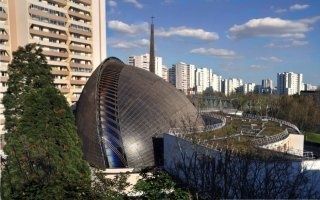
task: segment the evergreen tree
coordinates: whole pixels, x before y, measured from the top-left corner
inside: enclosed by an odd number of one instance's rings
[[[41,49],[37,48],[33,43],[24,48],[20,47],[14,54],[14,58],[8,69],[9,77],[7,94],[5,94],[3,102],[6,110],[5,115],[6,122],[5,126],[7,131],[5,135],[6,145],[3,151],[8,155],[1,182],[1,195],[3,199],[82,199],[90,197],[91,189],[90,171],[88,165],[82,158],[83,157],[80,146],[80,141],[76,133],[76,129],[73,115],[64,96],[53,86],[53,78],[50,71],[51,67],[47,65],[45,58],[41,53]]]

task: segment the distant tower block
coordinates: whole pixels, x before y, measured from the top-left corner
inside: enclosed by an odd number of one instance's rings
[[[150,55],[149,70],[150,72],[155,73],[155,58],[154,41],[154,25],[153,21],[154,17],[152,15],[151,20],[151,25],[150,42]]]

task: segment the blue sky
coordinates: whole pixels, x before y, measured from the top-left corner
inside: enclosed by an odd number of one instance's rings
[[[283,0],[107,0],[107,36],[108,56],[115,56],[127,62],[128,56],[148,53],[149,27],[150,17],[155,15],[156,55],[163,57],[163,63],[169,67],[173,64],[180,61],[194,64],[198,67],[205,67],[212,68],[214,72],[226,78],[232,77],[241,78],[246,82],[255,82],[259,84],[263,78],[270,78],[276,81],[276,72],[291,71],[304,74],[304,82],[320,86],[320,0],[309,1]]]

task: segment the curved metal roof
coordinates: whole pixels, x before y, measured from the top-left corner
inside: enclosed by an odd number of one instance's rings
[[[175,87],[165,81],[154,74],[142,69],[124,64],[118,58],[109,58],[104,61],[95,71],[90,78],[84,88],[77,105],[76,121],[79,135],[82,140],[85,159],[92,165],[99,168],[138,167],[150,166],[154,165],[154,150],[152,137],[160,136],[171,128],[181,126],[186,122],[192,122],[203,123],[198,118],[197,110],[195,108],[182,92],[178,91]]]

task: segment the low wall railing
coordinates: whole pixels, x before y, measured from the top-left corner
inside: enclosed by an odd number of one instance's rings
[[[186,126],[182,128],[170,128],[169,130],[169,134],[183,134],[198,133],[212,131],[219,129],[225,126],[226,124],[226,118],[220,115],[219,115],[212,113],[207,113],[202,115],[203,116],[210,118],[212,118],[212,122],[207,125],[203,126],[196,126],[198,127],[192,126]],[[217,120],[218,120],[222,121],[218,123],[212,123]]]
[[[273,117],[265,116],[261,116],[250,114],[243,114],[243,117],[254,119],[261,119],[259,120],[265,119],[279,123],[287,126],[293,129],[299,133],[301,133],[298,127],[295,125],[291,123],[284,120],[278,119]]]
[[[278,134],[272,136],[268,136],[261,138],[254,139],[253,138],[252,143],[257,146],[262,146],[270,144],[281,141],[287,138],[288,138],[289,134],[288,130],[286,128],[284,131]]]

